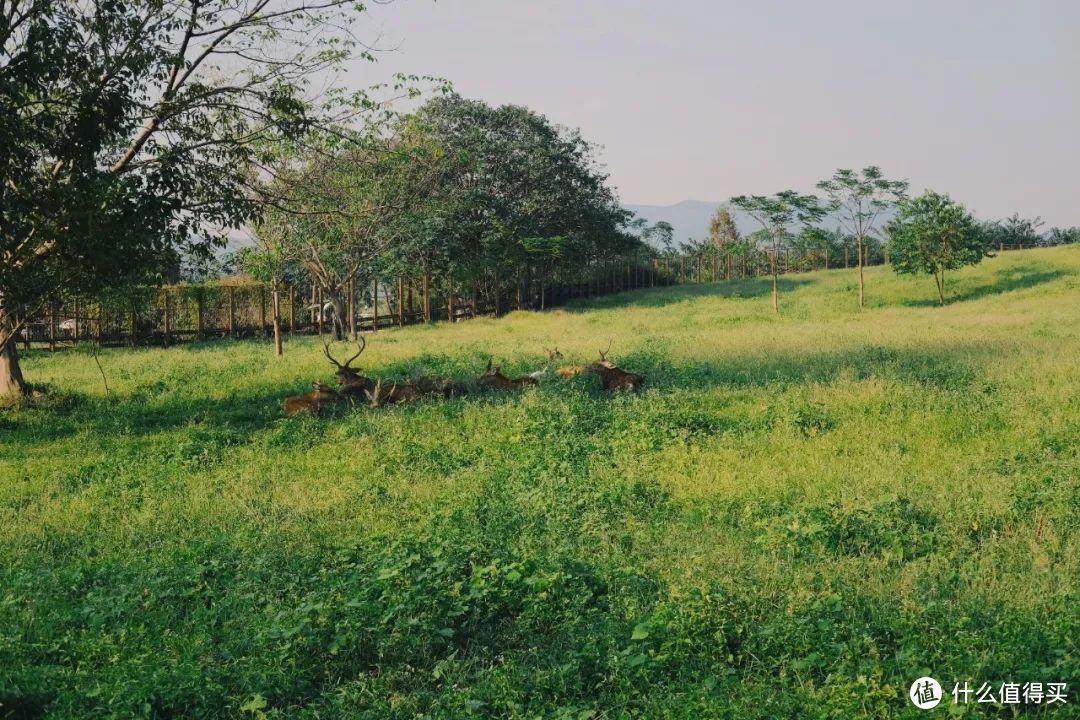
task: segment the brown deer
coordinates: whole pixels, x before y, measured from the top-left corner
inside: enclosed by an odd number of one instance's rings
[[[627,389],[631,390],[639,388],[644,384],[645,378],[641,375],[625,371],[617,367],[614,363],[607,359],[606,355],[610,351],[611,341],[609,341],[608,349],[599,351],[600,358],[586,368],[600,375],[602,389],[612,391]]]
[[[414,385],[406,383],[399,384],[395,383],[388,389],[384,388],[381,380],[378,380],[371,391],[365,391],[371,408],[379,408],[387,405],[400,404],[421,399],[425,394]]]
[[[479,384],[483,386],[504,390],[519,390],[526,386],[538,384],[537,378],[528,376],[521,377],[514,379],[509,379],[501,373],[501,366],[493,366],[491,358],[489,359],[486,370],[478,380]]]
[[[419,376],[414,378],[410,384],[422,393],[426,395],[440,395],[444,398],[448,399],[455,396],[465,395],[466,389],[463,383],[457,382],[450,378],[439,376]]]
[[[283,407],[284,415],[290,417],[306,413],[318,416],[324,404],[334,404],[342,398],[334,389],[320,381],[316,380],[312,385],[313,391],[305,395],[289,397],[284,400]]]
[[[564,379],[573,377],[587,370],[587,366],[575,365],[558,367],[554,371],[555,375]],[[544,352],[548,355],[549,362],[548,366],[557,360],[562,360],[564,356],[557,347],[551,349],[543,347]],[[531,374],[531,376],[543,375],[547,373],[548,367],[546,367],[540,372]]]
[[[351,367],[351,363],[357,359],[366,349],[366,340],[361,335],[358,347],[358,352],[343,363],[338,362],[331,354],[329,350],[329,343],[324,343],[324,353],[329,361],[336,366],[336,376],[340,386],[339,393],[343,398],[353,401],[363,400],[369,391],[374,390],[375,383],[369,378],[363,376],[355,369]]]

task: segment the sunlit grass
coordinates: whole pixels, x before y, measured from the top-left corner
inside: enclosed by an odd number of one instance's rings
[[[781,317],[772,316],[767,279],[637,291],[545,312],[378,332],[356,365],[370,376],[403,378],[422,372],[474,379],[491,357],[512,377],[543,366],[542,346],[559,345],[569,365],[590,362],[611,339],[614,360],[648,378],[643,392],[609,398],[591,376],[549,381],[519,395],[484,394],[380,410],[343,408],[323,418],[281,418],[281,399],[334,376],[316,338],[288,339],[283,360],[264,342],[222,342],[170,349],[108,350],[100,355],[110,394],[86,348],[25,357],[26,376],[49,391],[37,407],[0,413],[0,707],[65,717],[238,715],[245,700],[263,696],[269,715],[314,717],[551,716],[807,717],[822,707],[844,717],[905,715],[907,683],[929,668],[941,679],[1065,681],[1080,677],[1080,555],[1080,247],[1006,253],[950,278],[951,304],[936,308],[933,282],[869,269],[866,311],[857,310],[854,271],[835,270],[782,278]]]

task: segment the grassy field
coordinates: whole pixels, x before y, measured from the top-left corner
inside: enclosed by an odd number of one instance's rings
[[[388,409],[346,409],[321,418],[281,418],[280,400],[332,375],[315,339],[289,341],[283,361],[261,342],[223,342],[165,350],[109,350],[101,356],[111,395],[87,351],[34,352],[24,361],[27,376],[50,391],[38,407],[0,413],[0,717],[595,718],[825,718],[929,716],[906,699],[911,680],[928,673],[943,683],[1070,682],[1068,707],[1022,706],[1025,716],[1078,717],[1080,680],[1080,247],[1006,253],[951,278],[952,304],[937,308],[931,279],[898,279],[881,267],[868,271],[868,309],[857,312],[853,270],[783,277],[781,319],[772,317],[767,279],[626,293],[553,311],[378,333],[358,365],[373,377],[406,376],[418,370],[474,378],[492,355],[509,376],[542,366],[541,345],[558,344],[570,363],[591,361],[611,336],[616,362],[648,377],[644,392],[606,397],[591,374],[516,394],[491,393]],[[934,713],[1015,716],[1012,706],[951,706],[950,696]]]

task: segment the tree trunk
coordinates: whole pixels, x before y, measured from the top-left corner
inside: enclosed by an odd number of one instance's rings
[[[775,315],[779,315],[778,284],[778,248],[774,247],[773,251],[770,255],[770,261],[772,276],[772,302]]]
[[[30,389],[23,377],[19,363],[17,347],[15,339],[11,338],[0,353],[0,405],[11,403],[24,396],[29,395]]]
[[[863,240],[860,236],[858,239],[858,271],[859,291],[858,296],[860,309],[864,308],[864,265]]]
[[[422,277],[422,292],[423,314],[424,322],[429,322],[433,319],[431,317],[430,286],[429,275],[425,272]]]
[[[397,305],[398,323],[399,327],[404,327],[405,322],[404,319],[404,279],[402,275],[399,275],[397,285]]]
[[[275,355],[279,357],[283,356],[282,331],[282,324],[279,287],[278,281],[275,277],[272,282],[272,312],[273,334],[275,351]]]
[[[339,342],[346,339],[345,326],[345,320],[342,305],[342,300],[343,288],[336,288],[329,291],[330,298],[329,301],[331,305],[333,313],[332,323],[333,335],[334,340]]]

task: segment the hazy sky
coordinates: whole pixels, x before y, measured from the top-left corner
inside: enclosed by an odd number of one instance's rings
[[[372,7],[363,32],[395,50],[381,54],[376,67],[355,63],[349,81],[362,85],[397,71],[449,78],[461,94],[493,103],[525,104],[559,123],[581,129],[586,138],[602,146],[602,157],[625,203],[667,204],[686,199],[723,200],[734,194],[808,189],[837,168],[880,164],[888,175],[909,178],[915,191],[928,187],[948,192],[984,217],[1000,217],[1016,211],[1062,225],[1080,225],[1080,0],[940,1],[825,0],[818,2],[670,0],[401,0]]]

